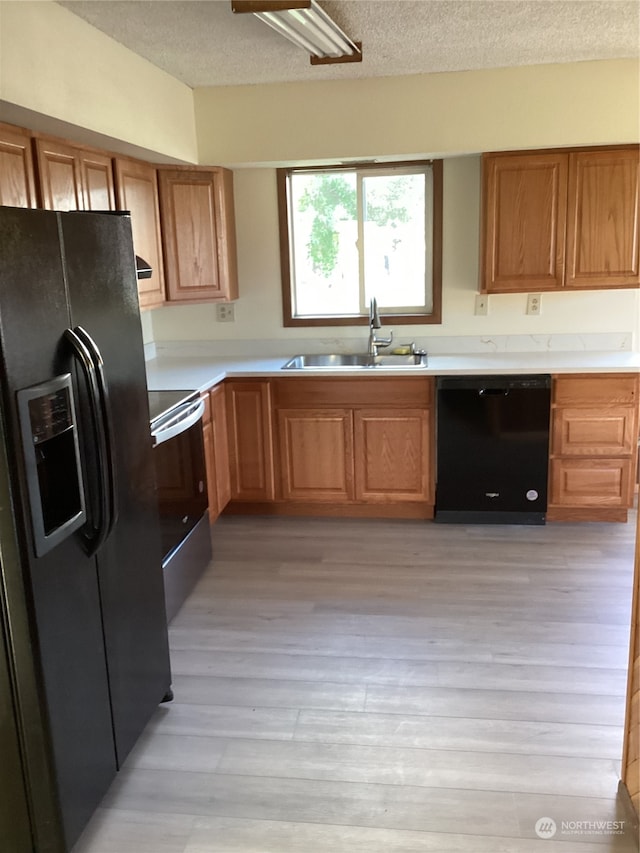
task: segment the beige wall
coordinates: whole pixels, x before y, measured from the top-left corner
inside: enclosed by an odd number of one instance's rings
[[[568,333],[595,334],[607,333],[631,335],[639,349],[640,293],[636,290],[623,290],[544,294],[542,298],[542,313],[538,316],[525,315],[526,294],[493,295],[489,299],[489,316],[474,316],[474,301],[478,286],[479,246],[480,156],[445,159],[444,168],[443,322],[441,326],[396,327],[396,338],[466,336],[542,336]],[[364,336],[363,327],[330,327],[306,329],[283,329],[282,324],[276,181],[274,169],[244,169],[236,171],[234,178],[239,259],[240,297],[235,307],[236,323],[217,323],[215,305],[175,306],[151,311],[155,342],[175,340],[282,340],[285,348],[287,340],[322,337],[337,340]],[[538,342],[531,340],[529,348],[534,350]]]
[[[197,89],[194,93],[200,161],[236,165],[388,156],[405,157],[423,154],[446,155],[518,148],[616,143],[638,141],[640,120],[640,66],[636,60],[618,60],[360,80],[278,84]]]
[[[0,118],[19,124],[19,110],[25,110],[61,122],[54,130],[64,133],[65,125],[86,129],[108,139],[122,140],[139,148],[189,162],[197,162],[197,153],[192,90],[123,47],[54,2],[0,2]],[[34,128],[30,116],[24,124]],[[38,129],[50,130],[42,124]]]
[[[328,335],[336,339],[362,335],[362,328],[284,330],[282,325],[274,163],[369,157],[447,156],[445,171],[443,326],[407,328],[406,335],[450,336],[534,335],[606,332],[632,334],[639,349],[640,295],[633,291],[544,295],[539,318],[524,314],[525,295],[492,296],[488,317],[474,317],[473,303],[478,277],[479,158],[454,156],[488,150],[544,146],[622,143],[640,139],[640,67],[637,61],[623,60],[350,81],[229,87],[192,90],[150,65],[53,2],[0,2],[0,118],[20,124],[20,114],[34,118],[24,125],[100,144],[135,153],[150,160],[167,159],[244,166],[235,173],[240,292],[235,324],[218,324],[213,305],[163,308],[144,316],[144,340],[285,339]]]

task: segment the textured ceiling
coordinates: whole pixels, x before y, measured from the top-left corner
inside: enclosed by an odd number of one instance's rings
[[[191,87],[308,80],[345,79],[589,60],[638,57],[640,50],[640,0],[416,0],[320,0],[320,4],[351,37],[363,43],[363,63],[311,67],[307,55],[251,15],[233,15],[229,0],[63,0],[59,3],[128,48]]]

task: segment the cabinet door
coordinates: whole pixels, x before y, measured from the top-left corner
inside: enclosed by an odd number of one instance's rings
[[[36,148],[43,208],[54,210],[79,210],[110,211],[116,209],[112,159],[109,155],[87,149],[75,147],[53,139],[39,138],[36,142]]]
[[[211,420],[214,460],[215,476],[214,487],[216,495],[217,517],[224,509],[229,502],[231,497],[228,438],[226,411],[226,400],[224,386],[220,384],[209,393],[210,400]]]
[[[31,143],[31,136],[28,131],[6,125],[0,124],[0,205],[27,208],[35,208],[37,204]]]
[[[116,198],[118,210],[130,210],[134,249],[137,254],[150,264],[153,272],[151,278],[138,280],[138,291],[141,308],[150,308],[163,304],[165,296],[163,264],[161,246],[159,210],[156,172],[154,167],[144,162],[119,158],[115,158]]]
[[[231,495],[234,500],[243,501],[270,501],[274,499],[274,481],[271,424],[271,391],[269,382],[239,381],[226,383],[227,418],[229,442],[229,460],[231,480]]]
[[[640,284],[639,237],[640,147],[589,152],[571,153],[570,159],[567,228],[567,255],[566,286],[584,288],[635,286]]]
[[[558,458],[551,460],[550,475],[550,504],[567,507],[600,508],[626,508],[632,504],[634,472],[631,458],[611,459],[584,458],[576,459]]]
[[[203,434],[203,442],[207,483],[208,509],[210,522],[213,523],[219,515],[218,500],[216,484],[216,467],[214,437],[211,417],[210,394],[206,392],[200,396],[204,400],[205,407],[202,430]]]
[[[278,414],[278,429],[282,496],[284,500],[299,501],[348,501],[353,499],[353,429],[351,412],[346,409],[279,409]]]
[[[634,453],[637,436],[636,410],[632,407],[611,405],[606,407],[594,408],[561,408],[556,410],[553,417],[552,452],[557,455],[605,456],[630,455]]]
[[[85,209],[85,202],[82,185],[82,171],[77,149],[58,141],[39,137],[35,142],[41,195],[41,204],[45,209],[64,211]]]
[[[225,216],[228,204],[232,204],[232,198],[226,199],[222,170],[172,170],[161,168],[158,172],[161,210],[167,296],[168,300],[174,302],[205,301],[226,301],[237,298],[237,277],[235,263],[235,243],[231,250],[227,243],[230,237]],[[228,262],[232,253],[234,262],[231,269]],[[236,232],[232,223],[233,238]]]
[[[432,501],[429,462],[431,456],[429,418],[428,411],[420,409],[391,411],[362,409],[355,411],[355,443],[356,499],[363,501]]]
[[[529,291],[554,289],[562,286],[564,273],[564,245],[568,160],[568,155],[560,153],[513,155],[486,155],[483,159],[483,257],[482,288],[489,292]]]
[[[79,150],[78,154],[80,163],[84,196],[85,209],[92,211],[109,211],[116,210],[115,189],[113,175],[113,162],[110,156],[86,150]]]

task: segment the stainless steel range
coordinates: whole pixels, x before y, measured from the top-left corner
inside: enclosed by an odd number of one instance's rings
[[[171,621],[211,559],[211,547],[205,462],[202,431],[202,419],[204,404],[197,392],[181,391],[157,391],[148,393],[160,520],[167,617]]]

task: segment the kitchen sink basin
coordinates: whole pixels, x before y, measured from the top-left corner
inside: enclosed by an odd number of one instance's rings
[[[284,364],[282,369],[365,369],[378,367],[403,369],[410,368],[425,368],[427,364],[427,353],[414,353],[403,355],[386,354],[374,356],[366,354],[324,354],[296,355]]]

